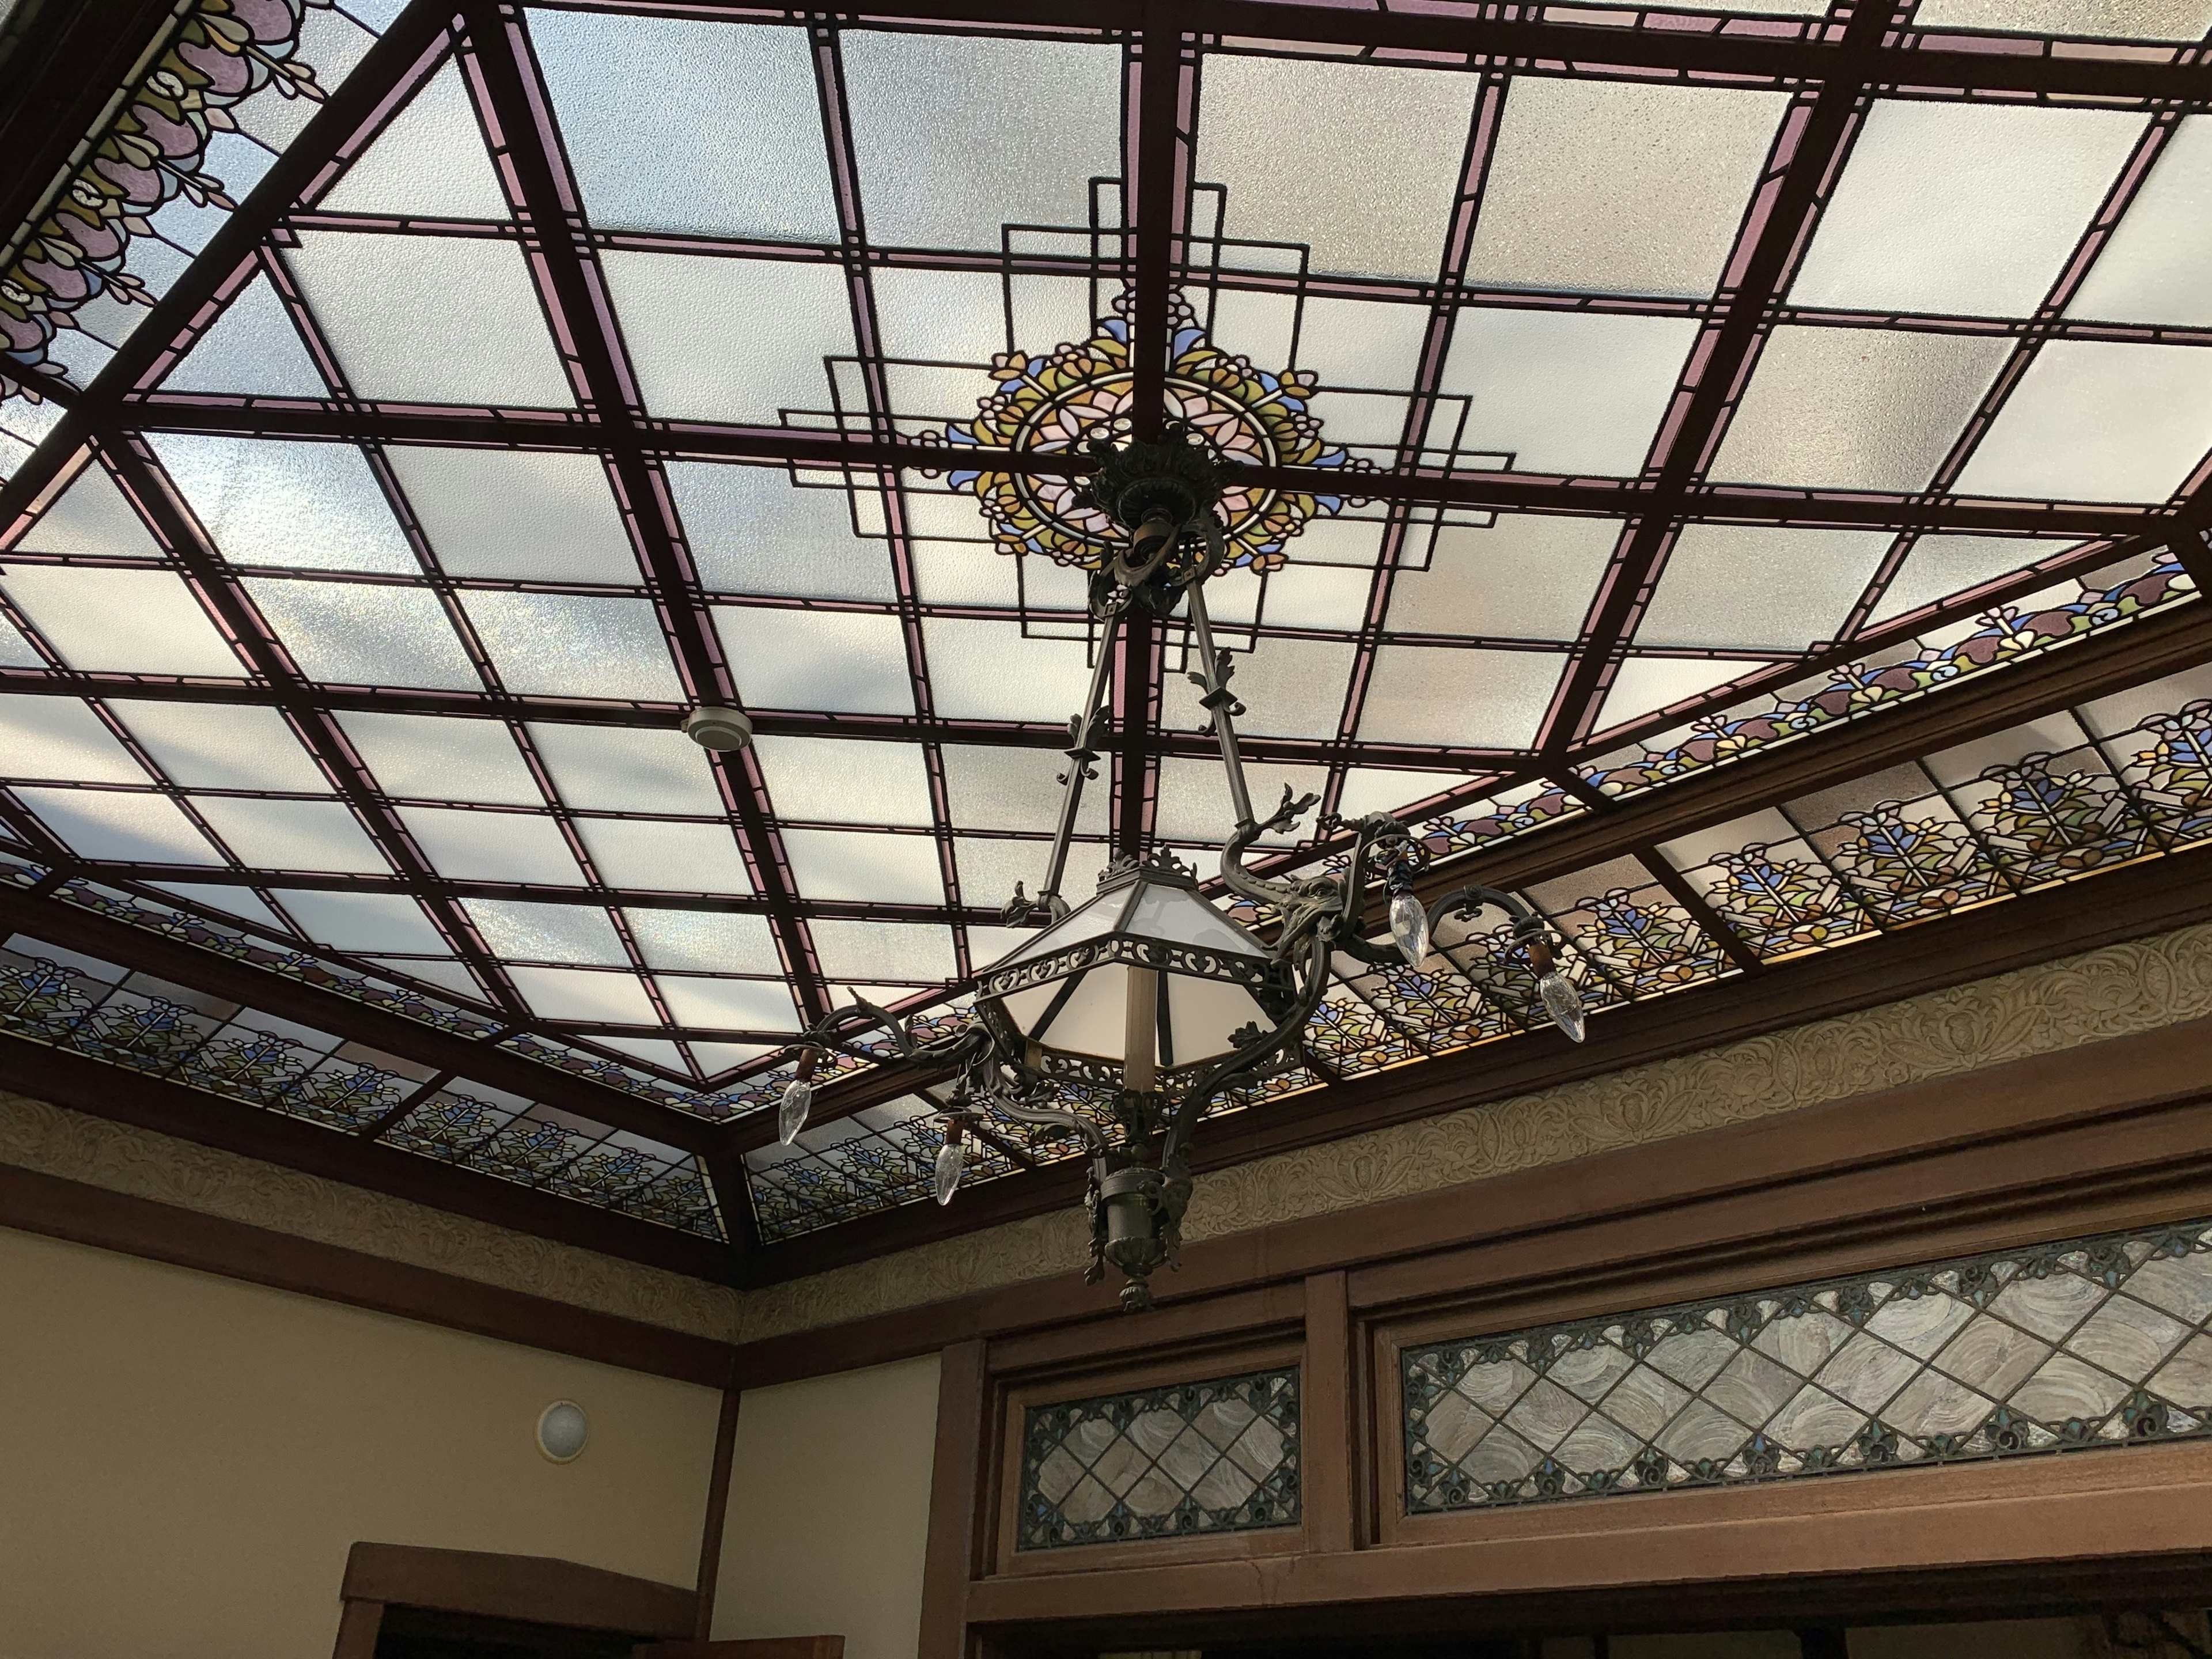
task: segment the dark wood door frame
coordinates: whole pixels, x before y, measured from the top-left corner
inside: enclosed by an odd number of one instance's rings
[[[696,1596],[691,1589],[551,1558],[460,1551],[359,1541],[351,1549],[341,1591],[343,1609],[333,1659],[373,1659],[386,1607],[394,1606],[629,1635],[643,1640],[690,1638],[696,1620]]]

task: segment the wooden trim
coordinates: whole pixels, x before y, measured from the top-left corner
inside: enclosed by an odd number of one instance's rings
[[[1354,1494],[1358,1488],[1358,1454],[1352,1413],[1353,1347],[1346,1274],[1341,1269],[1310,1275],[1305,1281],[1306,1327],[1301,1391],[1303,1507],[1313,1548],[1321,1553],[1346,1552],[1354,1547]]]
[[[972,1339],[946,1346],[941,1358],[918,1659],[965,1659],[966,1589],[977,1565],[978,1494],[983,1489],[982,1455],[989,1393],[983,1342]]]
[[[735,1351],[725,1343],[53,1176],[0,1163],[0,1225],[72,1242],[681,1381],[720,1388],[730,1376]]]
[[[842,1634],[801,1637],[745,1638],[715,1641],[704,1640],[652,1644],[635,1649],[630,1659],[842,1659],[846,1639]]]
[[[1125,1362],[1134,1348],[1155,1364],[1251,1341],[1257,1334],[1272,1330],[1286,1335],[1302,1328],[1308,1316],[1305,1281],[1295,1279],[1190,1303],[1168,1305],[1132,1320],[1130,1316],[1012,1334],[991,1341],[987,1353],[991,1375],[1040,1380],[1044,1373],[1093,1370],[1100,1363]]]
[[[350,1550],[341,1593],[346,1599],[654,1637],[688,1638],[694,1623],[696,1596],[690,1589],[551,1558],[447,1550],[363,1541]]]
[[[333,1659],[374,1659],[382,1622],[385,1604],[380,1601],[343,1599],[338,1629],[333,1651]]]
[[[737,1431],[741,1407],[741,1391],[726,1387],[722,1393],[714,1448],[696,1579],[694,1641],[705,1644],[711,1637]]]

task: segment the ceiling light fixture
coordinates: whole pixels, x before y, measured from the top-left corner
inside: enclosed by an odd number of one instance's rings
[[[799,1066],[778,1108],[781,1139],[791,1145],[808,1121],[819,1061],[833,1051],[873,1061],[884,1056],[864,1040],[887,1030],[897,1056],[955,1074],[932,1185],[939,1203],[949,1202],[961,1177],[969,1130],[988,1136],[994,1118],[1081,1138],[1091,1157],[1085,1203],[1092,1225],[1091,1283],[1112,1266],[1125,1276],[1121,1303],[1132,1311],[1152,1305],[1151,1273],[1178,1263],[1194,1131],[1207,1108],[1225,1092],[1297,1066],[1300,1035],[1328,990],[1338,954],[1372,966],[1425,962],[1438,921],[1496,906],[1510,917],[1547,1015],[1574,1042],[1583,1039],[1583,1004],[1558,965],[1556,935],[1519,897],[1486,888],[1462,887],[1424,907],[1413,884],[1430,855],[1396,818],[1383,813],[1320,822],[1322,833],[1352,836],[1341,873],[1279,881],[1248,871],[1243,860],[1263,834],[1286,832],[1317,798],[1284,796],[1264,818],[1251,803],[1234,722],[1244,710],[1230,690],[1231,663],[1214,641],[1202,588],[1231,559],[1218,508],[1225,475],[1218,456],[1198,434],[1178,424],[1157,441],[1091,442],[1098,469],[1082,499],[1127,533],[1092,575],[1090,608],[1102,628],[1087,697],[1069,724],[1069,767],[1045,883],[1033,897],[1018,887],[1004,914],[1008,925],[1040,925],[1038,935],[978,975],[971,1020],[954,1035],[918,1043],[908,1024],[861,1000],[836,1012],[802,1035]],[[1089,901],[1072,908],[1059,892],[1082,796],[1107,732],[1115,636],[1133,612],[1166,617],[1180,609],[1188,623],[1202,706],[1210,713],[1237,821],[1224,846],[1219,876],[1229,891],[1251,902],[1273,932],[1264,939],[1208,902],[1194,872],[1165,852],[1115,860]],[[1362,913],[1370,878],[1388,891],[1389,945],[1365,939]],[[1114,1103],[1107,1121],[1068,1109],[1069,1093],[1103,1091]]]

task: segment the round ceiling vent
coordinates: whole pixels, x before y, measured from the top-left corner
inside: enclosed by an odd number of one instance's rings
[[[574,1402],[563,1400],[551,1403],[541,1413],[536,1426],[536,1443],[540,1452],[553,1462],[564,1463],[574,1461],[585,1450],[589,1437],[589,1422],[584,1410]]]

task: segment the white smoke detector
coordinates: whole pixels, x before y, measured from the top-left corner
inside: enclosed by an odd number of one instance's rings
[[[751,721],[743,711],[724,708],[700,707],[685,718],[683,730],[694,742],[708,750],[722,751],[740,750],[751,742],[753,732]]]

